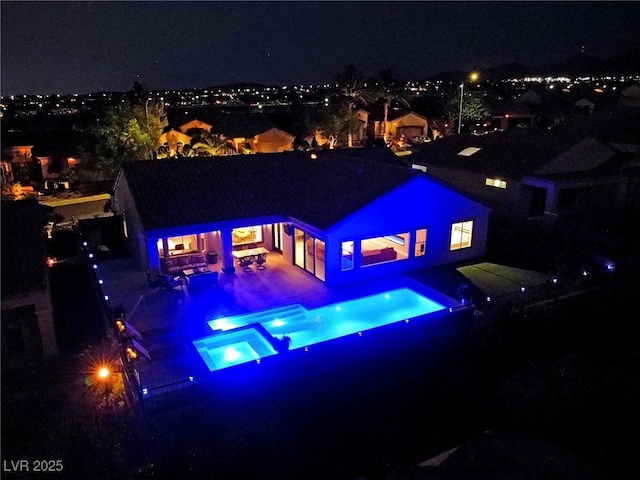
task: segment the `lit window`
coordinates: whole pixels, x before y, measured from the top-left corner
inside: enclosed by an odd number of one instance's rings
[[[349,270],[353,268],[353,255],[354,241],[346,241],[342,243],[341,256],[341,271]]]
[[[426,251],[426,247],[427,231],[426,229],[420,229],[416,231],[416,235],[415,256],[417,257],[425,255]]]
[[[490,178],[486,178],[485,184],[488,186],[504,189],[506,189],[507,184],[506,181],[497,179]]]
[[[249,244],[263,242],[262,230],[262,226],[250,226],[252,227],[237,228],[232,230],[232,245],[236,246],[237,245]]]
[[[409,257],[409,232],[390,235],[365,239],[361,240],[361,266],[365,266],[405,259]]]
[[[481,148],[473,147],[467,147],[458,153],[458,155],[467,157],[471,156],[481,150]]]
[[[450,251],[471,247],[473,225],[473,221],[466,221],[452,224],[450,247]]]

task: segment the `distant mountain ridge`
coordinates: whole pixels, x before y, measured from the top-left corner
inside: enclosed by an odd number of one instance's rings
[[[525,76],[539,76],[543,77],[550,76],[565,76],[573,78],[578,77],[611,75],[612,76],[640,75],[640,47],[613,56],[607,59],[602,59],[584,54],[579,54],[560,62],[539,66],[531,67],[518,63],[510,63],[491,68],[478,68],[482,73],[483,78],[490,80],[496,80],[512,78],[521,78]],[[466,76],[468,72],[456,71],[445,71],[428,78],[432,81],[458,81]]]

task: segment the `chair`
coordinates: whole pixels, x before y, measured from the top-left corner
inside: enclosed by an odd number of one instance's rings
[[[259,254],[255,261],[256,265],[256,268],[259,270],[264,270],[266,267],[264,265],[266,262],[266,256],[262,254],[260,256]]]
[[[241,258],[240,264],[244,272],[245,271],[252,271],[252,270],[251,266],[252,262],[250,258],[243,258],[242,260]]]

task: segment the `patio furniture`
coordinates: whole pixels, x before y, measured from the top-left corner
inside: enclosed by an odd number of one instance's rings
[[[252,261],[250,256],[246,257],[244,257],[240,259],[240,266],[242,267],[243,271],[252,271],[251,265]]]
[[[206,259],[204,253],[190,253],[192,254],[177,255],[173,255],[167,258],[160,258],[161,269],[163,273],[177,275],[181,273],[183,269],[206,267],[208,264]]]
[[[266,262],[266,254],[261,254],[259,255],[258,255],[255,261],[256,265],[256,269],[260,270],[264,270],[266,268],[264,265]]]
[[[176,277],[172,275],[162,275],[161,279],[162,285],[165,288],[172,290],[176,287],[180,287],[184,284],[182,278],[180,277]]]
[[[208,287],[215,287],[218,285],[218,281],[219,273],[215,271],[200,269],[200,271],[192,274],[187,277],[188,281],[188,287],[189,291],[202,289]]]

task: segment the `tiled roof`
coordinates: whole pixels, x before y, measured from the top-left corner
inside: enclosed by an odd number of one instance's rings
[[[177,129],[181,126],[194,119],[204,122],[212,126],[211,132],[215,134],[221,134],[231,137],[244,137],[249,138],[262,133],[274,127],[273,123],[263,113],[250,113],[239,111],[235,111],[203,108],[195,110],[185,109],[172,109],[168,111],[169,124]]]
[[[350,215],[382,195],[409,180],[415,173],[405,167],[386,165],[328,151],[314,152],[318,159],[311,159],[312,152],[287,152],[280,154],[263,154],[215,158],[197,158],[148,161],[131,161],[123,163],[122,172],[132,189],[139,214],[146,231],[152,230],[278,215],[290,216],[321,229],[325,229]]]
[[[432,164],[492,175],[502,175],[513,178],[530,175],[547,163],[563,154],[580,142],[588,138],[592,138],[603,144],[614,141],[623,141],[640,145],[640,109],[618,108],[587,116],[576,117],[550,129],[518,128],[488,134],[483,136],[461,135],[452,136],[422,145],[418,148],[414,148],[413,154],[406,158],[408,162],[426,165]],[[459,155],[466,147],[477,147],[479,151],[470,156]]]

